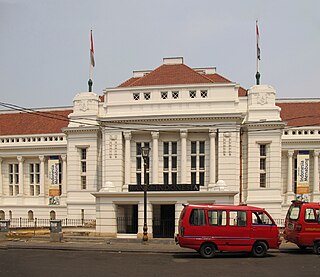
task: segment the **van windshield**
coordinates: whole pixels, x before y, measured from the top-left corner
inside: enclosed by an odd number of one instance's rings
[[[292,220],[297,220],[299,217],[300,210],[300,206],[296,206],[292,205],[292,207],[291,205],[288,211],[287,218],[291,219]]]

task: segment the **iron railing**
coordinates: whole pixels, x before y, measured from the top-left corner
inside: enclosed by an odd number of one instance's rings
[[[10,222],[10,228],[41,228],[50,227],[50,219],[43,219],[35,218],[33,219],[23,218],[19,217],[21,218],[13,218],[9,220]],[[94,228],[96,225],[96,220],[94,219],[70,219],[66,218],[64,219],[54,219],[57,220],[61,220],[62,227],[83,227]]]
[[[118,233],[129,234],[136,234],[138,231],[138,221],[136,217],[117,217],[117,231]]]

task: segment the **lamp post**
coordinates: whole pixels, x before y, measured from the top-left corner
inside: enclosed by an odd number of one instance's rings
[[[148,146],[144,146],[142,147],[141,148],[142,152],[141,153],[144,163],[144,205],[144,216],[143,235],[143,241],[148,241],[148,232],[147,221],[147,192],[148,188],[149,180],[147,173],[148,160],[150,149]]]

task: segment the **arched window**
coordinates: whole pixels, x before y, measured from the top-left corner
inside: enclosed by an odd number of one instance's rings
[[[56,215],[55,211],[51,210],[53,211],[50,211],[50,220],[55,220],[56,219]]]
[[[34,219],[34,215],[32,210],[29,210],[28,213],[28,220],[33,220]]]
[[[5,212],[2,210],[0,210],[0,220],[5,220]]]
[[[9,214],[9,219],[12,220],[12,211],[10,209]]]

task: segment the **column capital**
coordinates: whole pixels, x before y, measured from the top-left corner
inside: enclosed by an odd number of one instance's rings
[[[60,156],[63,162],[64,161],[65,163],[67,156],[66,154],[65,154],[61,155]]]
[[[152,133],[151,131],[152,138],[155,139],[159,139],[159,131],[153,131]]]
[[[20,162],[23,162],[24,160],[25,159],[21,156],[17,156],[17,160]]]
[[[131,140],[132,136],[132,135],[131,131],[127,131],[123,132],[123,133],[125,140]]]
[[[293,154],[294,154],[294,150],[288,150],[287,155],[289,158],[292,158]]]
[[[319,158],[320,150],[319,149],[315,149],[314,151],[313,149],[313,156],[316,157],[318,156]]]
[[[40,162],[44,162],[45,158],[45,156],[43,155],[39,155],[39,158]]]
[[[215,138],[217,133],[216,134],[217,130],[215,129],[209,129],[209,137],[211,138]]]
[[[180,137],[183,138],[187,138],[187,136],[188,130],[186,129],[181,129],[180,132]]]

